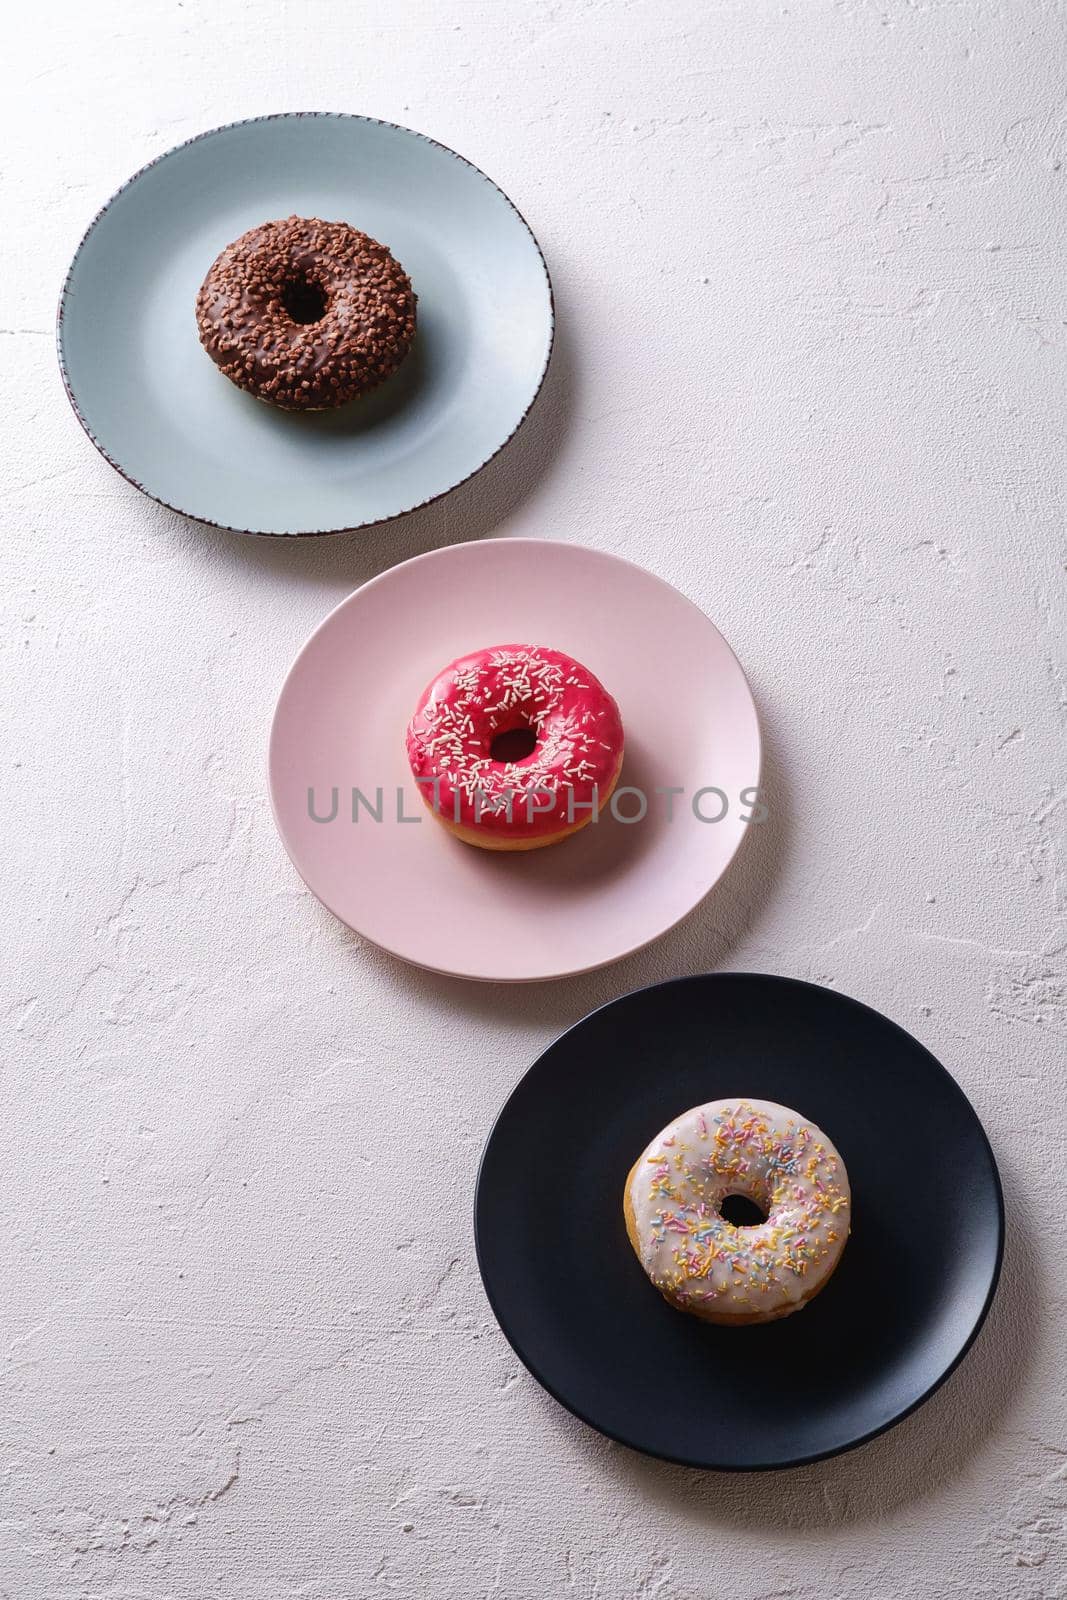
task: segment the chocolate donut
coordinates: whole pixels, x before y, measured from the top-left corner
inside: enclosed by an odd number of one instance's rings
[[[223,250],[211,267],[198,293],[196,311],[200,340],[212,360],[234,384],[266,402],[287,410],[322,410],[342,404],[376,387],[396,370],[414,341],[417,299],[407,274],[385,246],[347,224],[293,216],[253,228]]]

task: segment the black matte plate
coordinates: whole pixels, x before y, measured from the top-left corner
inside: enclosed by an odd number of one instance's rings
[[[1003,1245],[1003,1201],[993,1153],[975,1112],[953,1078],[915,1039],[878,1013],[839,993],[795,980],[758,974],[722,974],[681,979],[630,994],[592,1013],[548,1048],[509,1097],[487,1141],[477,1185],[475,1227],[479,1265],[492,1308],[517,1355],[548,1392],[586,1423],[635,1449],[689,1465],[742,1471],[797,1465],[851,1448],[889,1427],[925,1400],[964,1357],[996,1292]],[[732,1328],[707,1325],[668,1306],[646,1278],[626,1238],[621,1202],[628,1170],[647,1143],[679,1112],[707,1100],[742,1095],[778,1101],[816,1122],[836,1144],[846,1164],[853,1193],[852,1234],[834,1276],[808,1307],[776,1323]]]

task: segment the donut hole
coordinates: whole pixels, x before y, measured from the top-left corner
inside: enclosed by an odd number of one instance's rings
[[[293,322],[302,325],[313,324],[322,320],[328,308],[328,297],[320,285],[303,274],[288,281],[282,291],[282,304]]]
[[[723,1219],[736,1228],[757,1227],[767,1221],[767,1212],[748,1196],[741,1194],[732,1194],[725,1197],[719,1209]]]
[[[514,763],[524,760],[533,753],[537,745],[538,739],[536,730],[527,722],[503,731],[494,735],[490,745],[490,756],[493,761],[501,763]]]

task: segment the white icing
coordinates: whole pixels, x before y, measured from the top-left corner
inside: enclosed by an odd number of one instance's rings
[[[734,1098],[695,1107],[678,1117],[649,1144],[635,1167],[629,1185],[641,1262],[655,1286],[682,1309],[716,1317],[784,1315],[812,1296],[837,1263],[850,1229],[850,1189],[843,1161],[829,1138],[797,1113],[773,1102]],[[720,1207],[730,1195],[746,1195],[767,1214],[764,1224],[736,1228],[722,1217]]]

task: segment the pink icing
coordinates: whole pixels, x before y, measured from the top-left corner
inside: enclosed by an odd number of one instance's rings
[[[604,803],[622,760],[624,736],[617,704],[591,672],[567,654],[543,647],[511,644],[475,651],[450,663],[425,689],[407,731],[407,757],[423,798],[446,821],[479,828],[502,838],[536,838],[577,826],[591,816],[590,802]],[[494,760],[490,748],[498,735],[528,726],[538,740],[532,752],[519,761]]]

